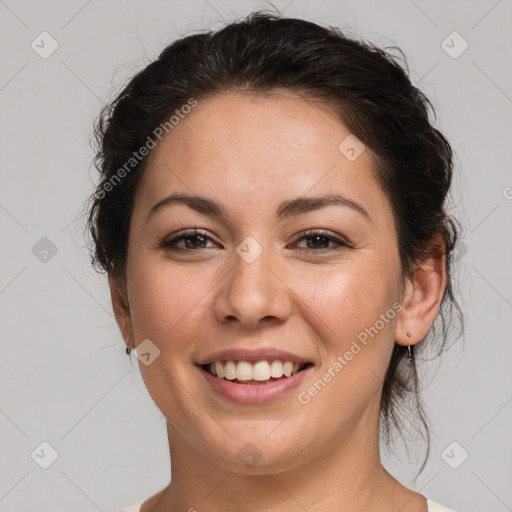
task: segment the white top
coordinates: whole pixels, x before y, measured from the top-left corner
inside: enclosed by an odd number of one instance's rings
[[[437,503],[429,499],[427,499],[428,508],[428,512],[455,512],[455,511]],[[130,506],[119,511],[120,512],[140,512],[140,508],[144,500],[136,504]]]

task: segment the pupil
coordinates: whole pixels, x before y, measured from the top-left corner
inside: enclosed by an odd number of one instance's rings
[[[187,248],[197,248],[199,244],[195,244],[191,243],[191,240],[194,239],[201,239],[200,244],[203,243],[204,243],[205,237],[202,235],[194,235],[187,237],[187,239],[185,241],[185,246],[186,244]]]
[[[309,238],[315,240],[317,243],[319,239],[326,239],[326,237],[322,235],[313,235]],[[313,247],[314,248],[319,246],[315,243]]]

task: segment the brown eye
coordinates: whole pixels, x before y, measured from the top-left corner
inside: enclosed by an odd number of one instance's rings
[[[303,249],[308,251],[317,252],[337,250],[343,247],[352,247],[351,244],[334,236],[327,231],[322,230],[318,231],[309,231],[304,233],[298,240],[307,240],[307,246]],[[330,243],[335,243],[338,247],[326,247]]]
[[[160,244],[160,247],[170,250],[186,251],[188,250],[205,249],[208,240],[212,241],[214,240],[203,232],[196,229],[197,230],[191,230],[176,236],[170,239],[163,240]],[[178,244],[183,241],[185,246],[178,246]]]

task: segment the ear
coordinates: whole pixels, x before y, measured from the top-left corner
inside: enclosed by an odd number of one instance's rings
[[[428,259],[417,266],[411,278],[406,280],[402,309],[396,325],[395,338],[396,343],[403,346],[413,345],[421,341],[427,334],[440,308],[446,284],[446,268],[445,245],[441,235],[437,233],[432,239],[428,248]],[[412,337],[406,337],[409,331]]]
[[[109,286],[111,295],[112,305],[117,324],[126,343],[133,348],[134,346],[134,340],[129,343],[129,339],[132,332],[132,325],[130,311],[125,289],[121,285],[118,280],[113,274],[109,274]]]

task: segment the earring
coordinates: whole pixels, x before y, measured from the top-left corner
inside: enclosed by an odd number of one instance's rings
[[[412,361],[413,353],[413,349],[411,345],[408,345],[408,355],[409,361]],[[406,332],[406,337],[410,339],[412,336],[413,335],[409,332]]]
[[[129,333],[128,339],[126,342],[126,346],[125,351],[127,355],[130,355],[132,348],[128,343],[129,343],[129,341],[131,333]],[[122,316],[123,318],[123,323],[124,321],[124,313],[122,308],[119,308]]]
[[[131,332],[128,337],[128,339],[126,343],[126,346],[125,351],[127,355],[130,355],[132,348],[128,343],[130,338]]]

